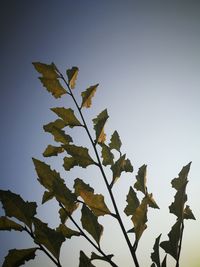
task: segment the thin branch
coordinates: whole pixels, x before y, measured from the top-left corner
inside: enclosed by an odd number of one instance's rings
[[[81,228],[76,222],[71,215],[65,208],[61,202],[59,202],[59,205],[65,212],[70,219],[80,232],[83,237],[86,238],[89,243],[98,251],[99,251],[100,254],[102,254],[102,256],[106,258],[106,259],[111,265],[111,266],[115,267],[119,267],[104,253],[101,249],[99,245],[98,247],[85,233]]]
[[[115,199],[110,186],[109,184],[101,163],[101,162],[96,146],[95,142],[93,140],[83,115],[81,109],[78,104],[68,83],[62,74],[59,72],[61,78],[64,82],[65,83],[74,102],[78,110],[89,138],[93,147],[98,163],[98,164],[108,191],[110,195],[114,208],[116,215],[118,221],[124,236],[128,246],[134,262],[136,267],[139,267],[139,264],[136,255],[129,238],[125,229],[115,201]]]

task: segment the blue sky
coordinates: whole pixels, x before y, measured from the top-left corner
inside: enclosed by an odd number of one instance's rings
[[[53,143],[51,136],[43,132],[42,126],[56,118],[49,109],[56,106],[74,106],[67,97],[62,100],[56,100],[46,92],[37,79],[38,76],[30,62],[37,61],[48,63],[54,61],[62,72],[73,66],[79,66],[80,72],[75,94],[80,101],[80,92],[96,82],[100,84],[91,110],[85,110],[85,116],[92,130],[91,119],[107,107],[110,117],[105,129],[109,137],[115,129],[119,132],[124,150],[134,166],[134,174],[123,175],[113,189],[127,227],[130,227],[130,223],[123,214],[126,196],[130,185],[134,183],[138,168],[145,163],[148,167],[148,184],[162,210],[149,212],[148,228],[142,238],[138,250],[138,256],[141,266],[150,266],[150,256],[155,238],[162,232],[164,241],[175,219],[168,211],[168,207],[173,200],[174,191],[170,184],[171,179],[177,176],[182,166],[192,161],[188,187],[188,202],[198,220],[186,222],[183,245],[181,267],[197,267],[200,261],[198,250],[200,245],[199,219],[200,215],[199,202],[200,125],[199,121],[200,77],[200,5],[198,1],[103,1],[16,1],[4,0],[1,4],[1,103],[0,107],[1,131],[1,153],[0,157],[1,167],[0,188],[9,189],[20,194],[27,200],[40,202],[44,190],[37,181],[31,158],[35,157],[43,160],[42,153],[48,144]],[[102,241],[109,253],[113,251],[120,266],[133,267],[122,237],[117,235],[118,231],[117,225],[106,218],[101,219],[105,226],[105,236]],[[62,163],[58,160],[49,160],[54,168],[59,169],[71,187],[76,177],[81,177],[99,190],[104,188],[101,178],[96,169],[90,167],[87,171],[77,168],[67,175],[61,167]],[[78,266],[79,249],[84,249],[89,256],[91,247],[84,241],[75,238],[66,244],[62,251],[63,266]],[[32,246],[32,242],[23,235],[9,232],[0,234],[3,244],[0,253],[1,263],[9,248]],[[42,207],[39,203],[38,214],[53,227],[58,225],[57,206],[52,201]],[[39,255],[35,261],[31,261],[25,266],[53,266],[45,256]],[[73,134],[77,143],[87,145],[87,137],[76,130]],[[173,266],[173,261],[169,261],[169,266]],[[105,192],[108,203],[109,199]]]

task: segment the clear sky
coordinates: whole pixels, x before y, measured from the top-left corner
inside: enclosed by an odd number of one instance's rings
[[[51,136],[43,132],[42,126],[56,118],[48,108],[59,106],[73,106],[68,97],[56,101],[41,85],[37,78],[38,76],[30,62],[39,61],[48,63],[55,62],[62,72],[73,66],[79,66],[80,72],[76,92],[78,99],[81,91],[90,85],[100,83],[98,91],[94,100],[92,109],[85,111],[86,118],[92,128],[90,120],[106,107],[110,116],[106,129],[108,138],[116,128],[120,135],[123,145],[122,149],[130,159],[134,167],[134,174],[123,175],[114,188],[114,192],[127,228],[132,226],[123,213],[129,188],[135,181],[135,176],[139,167],[144,164],[148,164],[148,185],[161,209],[149,211],[148,228],[145,232],[138,248],[138,257],[142,267],[150,266],[150,256],[155,238],[162,232],[162,240],[166,240],[175,218],[168,210],[175,193],[170,184],[171,179],[177,176],[183,165],[192,161],[188,187],[188,202],[198,220],[186,221],[183,244],[181,267],[200,267],[199,249],[200,245],[200,213],[199,204],[200,182],[199,172],[200,160],[200,104],[200,1],[159,1],[109,0],[95,1],[89,0],[81,1],[48,1],[2,0],[0,9],[1,47],[1,97],[0,114],[1,124],[0,155],[1,169],[0,188],[9,189],[22,195],[25,200],[37,201],[39,206],[38,211],[40,217],[52,227],[56,227],[59,222],[57,215],[57,205],[52,201],[42,206],[40,206],[43,190],[37,181],[31,157],[43,160],[42,153],[47,145],[53,143]],[[129,253],[115,223],[105,217],[100,219],[105,225],[105,236],[102,241],[108,253],[114,253],[116,262],[122,267],[133,267]],[[100,191],[104,189],[100,174],[94,167],[84,170],[77,168],[68,175],[62,170],[62,162],[56,160],[47,160],[55,168],[60,170],[67,183],[72,187],[74,178],[81,177]],[[80,248],[89,256],[92,249],[84,240],[75,237],[64,245],[61,253],[63,266],[77,267]],[[0,263],[10,248],[25,248],[32,245],[30,239],[20,233],[1,233]],[[39,254],[37,259],[26,264],[26,266],[53,266],[45,256]],[[79,144],[87,144],[87,139],[82,133],[74,131],[75,139]],[[102,263],[95,263],[96,266],[109,266]],[[169,267],[174,266],[174,262],[169,260]],[[109,205],[109,199],[105,193]]]

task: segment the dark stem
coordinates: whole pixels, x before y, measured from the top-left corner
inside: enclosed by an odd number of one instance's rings
[[[103,169],[95,143],[93,140],[83,115],[81,109],[78,104],[75,98],[69,85],[61,73],[59,73],[61,78],[67,86],[70,94],[78,110],[80,115],[83,122],[83,125],[87,133],[93,147],[98,163],[98,164],[108,191],[110,195],[114,208],[116,215],[116,217],[118,221],[124,236],[128,246],[134,262],[136,267],[139,267],[139,264],[134,250],[128,236],[123,224],[122,220],[119,213],[111,188],[108,182],[107,178]]]
[[[118,267],[105,253],[101,250],[100,246],[97,246],[85,233],[81,228],[76,222],[71,215],[65,208],[62,203],[59,202],[60,207],[65,211],[67,215],[70,219],[80,232],[83,237],[86,238],[89,243],[98,251],[99,251],[100,255],[101,253],[103,257],[105,257],[108,262],[114,267]]]
[[[176,267],[179,267],[179,263],[181,251],[183,237],[184,225],[184,221],[182,221],[181,225],[180,234],[180,238],[178,248],[178,254],[177,258]]]
[[[58,259],[57,262],[46,249],[39,243],[35,241],[35,238],[33,232],[31,231],[26,227],[24,227],[24,229],[31,237],[34,241],[39,247],[38,249],[42,250],[54,263],[56,266],[61,267],[62,267]]]

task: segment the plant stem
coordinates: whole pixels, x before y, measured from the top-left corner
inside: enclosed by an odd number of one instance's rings
[[[83,122],[83,125],[87,133],[93,147],[98,163],[98,164],[108,191],[110,195],[114,208],[116,215],[116,217],[118,221],[125,239],[129,248],[130,252],[136,267],[139,267],[139,264],[137,259],[136,254],[133,248],[129,238],[123,224],[122,220],[120,216],[116,202],[110,186],[108,182],[107,178],[103,169],[99,155],[94,141],[93,140],[83,115],[81,109],[78,104],[75,98],[69,85],[66,80],[61,73],[59,73],[61,77],[61,78],[67,86],[71,96],[78,110],[80,115]]]
[[[61,267],[62,267],[58,259],[57,262],[46,249],[40,244],[35,241],[35,239],[34,235],[32,231],[28,231],[30,230],[26,227],[24,227],[24,230],[31,236],[35,243],[36,244],[38,245],[40,250],[41,250],[53,261],[56,266]]]
[[[65,211],[67,215],[77,228],[80,232],[83,237],[84,235],[84,239],[85,237],[89,243],[94,247],[95,247],[96,250],[100,252],[98,253],[101,253],[103,257],[105,257],[107,261],[111,264],[111,266],[115,267],[119,267],[104,253],[101,249],[101,248],[96,245],[84,232],[81,228],[76,222],[73,218],[65,208],[62,204],[62,203],[59,202],[60,207]]]
[[[176,265],[176,267],[179,267],[179,263],[181,250],[183,237],[184,225],[184,221],[182,221],[181,226],[180,239],[178,249],[178,255]]]

